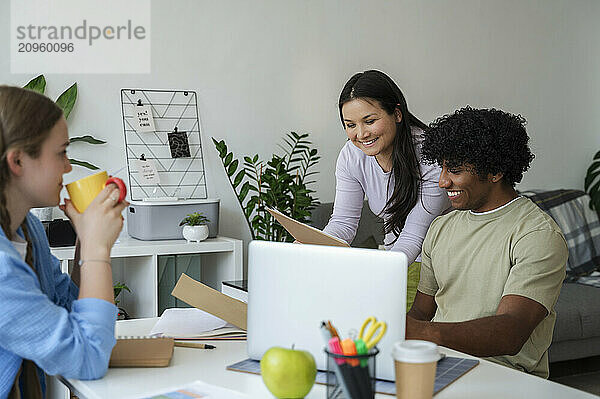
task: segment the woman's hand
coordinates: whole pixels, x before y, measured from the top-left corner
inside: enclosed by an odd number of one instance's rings
[[[122,211],[130,204],[126,201],[118,202],[119,190],[114,185],[110,184],[102,190],[83,213],[79,213],[75,208],[69,199],[65,199],[65,204],[60,206],[61,209],[71,221],[82,244],[82,249],[89,249],[93,248],[102,252],[107,251],[109,253],[123,226],[123,219],[121,215]]]

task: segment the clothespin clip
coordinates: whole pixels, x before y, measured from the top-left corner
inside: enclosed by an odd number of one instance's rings
[[[143,106],[141,99],[138,99],[137,106]]]
[[[142,161],[146,161],[145,154],[142,153],[140,157],[141,162]]]

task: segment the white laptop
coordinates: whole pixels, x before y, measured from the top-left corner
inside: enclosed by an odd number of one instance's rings
[[[326,370],[325,343],[319,328],[322,320],[331,320],[342,338],[348,337],[351,330],[357,335],[363,321],[371,315],[388,324],[387,332],[377,346],[379,350],[376,367],[377,377],[394,381],[394,369],[391,355],[393,343],[405,338],[405,327],[407,274],[407,258],[403,253],[377,250],[257,241],[249,243],[248,264],[248,328],[247,345],[249,357],[258,361],[272,345],[307,350],[312,353],[320,370]]]

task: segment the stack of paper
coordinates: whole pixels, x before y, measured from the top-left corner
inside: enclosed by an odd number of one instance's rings
[[[171,338],[182,339],[206,340],[223,339],[242,340],[246,339],[246,331],[242,330],[211,314],[196,308],[173,308],[165,310],[150,332],[150,336],[173,337]]]

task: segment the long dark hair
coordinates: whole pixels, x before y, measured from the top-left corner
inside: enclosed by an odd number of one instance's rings
[[[392,169],[394,180],[393,191],[382,212],[389,216],[384,223],[384,234],[393,232],[396,237],[390,245],[395,242],[404,226],[408,214],[417,203],[422,179],[419,163],[411,131],[412,126],[424,129],[428,128],[425,124],[409,112],[405,97],[400,89],[391,78],[382,72],[375,70],[369,70],[352,76],[342,90],[339,100],[339,110],[342,123],[345,127],[343,119],[342,108],[345,103],[358,98],[375,100],[389,115],[393,115],[397,107],[400,111],[402,116],[401,121],[396,123],[396,133],[393,144]],[[388,191],[390,189],[388,180]]]

